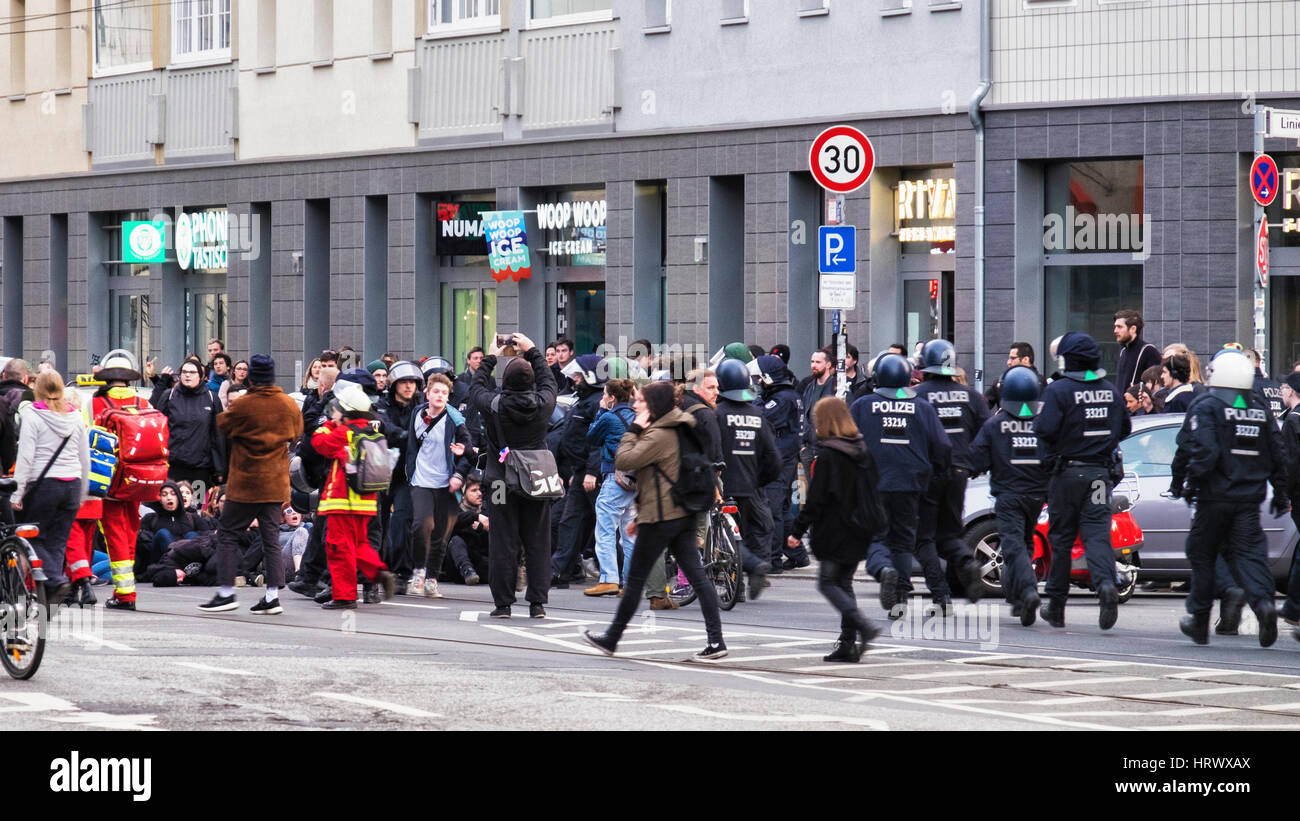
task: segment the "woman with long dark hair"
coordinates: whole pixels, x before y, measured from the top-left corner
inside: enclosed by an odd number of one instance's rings
[[[857,606],[852,581],[858,563],[864,559],[873,534],[870,522],[882,525],[874,505],[863,504],[874,494],[874,464],[845,402],[836,396],[819,399],[812,410],[817,442],[807,494],[787,542],[794,549],[811,524],[811,550],[819,561],[817,589],[841,615],[841,632],[832,652],[823,659],[828,662],[858,662],[867,645],[879,632]]]
[[[613,621],[603,634],[584,631],[586,641],[608,655],[612,655],[639,603],[648,574],[665,550],[670,550],[698,595],[706,626],[707,646],[693,657],[702,660],[727,656],[727,650],[722,634],[719,607],[716,589],[703,570],[696,540],[696,514],[681,507],[672,499],[671,490],[678,477],[681,462],[677,428],[684,426],[692,436],[696,422],[694,417],[676,407],[674,386],[666,381],[646,384],[637,394],[634,406],[636,417],[622,438],[614,460],[616,470],[636,472],[637,516],[629,530],[635,529],[636,541],[624,590]]]

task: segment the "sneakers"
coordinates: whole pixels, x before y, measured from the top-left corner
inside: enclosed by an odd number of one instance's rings
[[[720,642],[717,644],[709,644],[701,651],[692,657],[696,660],[709,660],[724,657],[728,655],[728,651],[724,643]]]
[[[263,596],[260,600],[249,609],[251,613],[261,615],[280,615],[283,611],[279,602],[278,597],[268,602]]]
[[[617,596],[619,590],[619,586],[613,583],[603,582],[585,590],[583,595],[592,597],[607,596]]]
[[[323,610],[353,610],[357,609],[357,602],[354,600],[344,600],[332,599],[320,605]]]
[[[1100,605],[1099,625],[1102,630],[1109,630],[1116,624],[1118,615],[1118,594],[1114,584],[1102,584],[1097,591]]]
[[[506,619],[511,618],[511,606],[501,606],[503,607],[498,607],[493,610],[489,614],[491,618]]]
[[[427,598],[444,598],[439,590],[437,580],[429,578],[424,581],[423,588],[423,596]]]
[[[666,596],[660,596],[658,597],[651,597],[649,600],[651,610],[674,610],[679,609],[680,605],[670,597]]]
[[[206,604],[197,606],[199,610],[206,612],[217,612],[228,611],[237,609],[237,605],[236,598],[233,594],[228,596],[222,596],[218,593]]]
[[[1035,623],[1041,603],[1041,600],[1037,593],[1031,592],[1023,601],[1020,605],[1020,611],[1019,615],[1022,626],[1029,627]]]
[[[887,566],[881,572],[879,582],[881,587],[879,597],[880,606],[887,612],[892,612],[899,601],[899,596],[897,587],[898,577],[898,570],[892,566]]]
[[[584,630],[582,636],[586,642],[608,656],[613,656],[615,652],[617,642],[610,637],[607,633],[593,633],[588,630]]]
[[[135,601],[130,601],[124,600],[114,595],[109,598],[105,604],[105,609],[136,611],[136,605]]]
[[[414,570],[407,585],[408,595],[420,596],[423,595],[423,589],[426,575],[423,569]]]
[[[461,569],[462,576],[465,584],[471,586],[480,584],[481,579],[472,566],[467,565]]]
[[[547,615],[544,606],[540,603],[534,602],[530,604],[529,613],[531,619],[544,619]]]

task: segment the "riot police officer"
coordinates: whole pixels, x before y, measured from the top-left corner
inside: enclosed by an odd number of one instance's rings
[[[780,476],[781,463],[771,425],[753,403],[756,397],[752,390],[750,372],[744,363],[734,359],[725,359],[716,368],[720,394],[715,408],[725,464],[722,480],[724,494],[737,502],[743,546],[741,564],[748,575],[749,599],[758,599],[771,566],[770,562],[773,534],[773,517],[761,489]]]
[[[890,523],[882,544],[873,543],[867,555],[867,571],[881,583],[880,604],[894,620],[902,616],[903,608],[895,606],[911,587],[910,578],[914,554],[919,560],[932,596],[947,595],[943,570],[932,544],[926,553],[918,553],[916,540],[920,499],[934,476],[947,476],[951,463],[951,446],[933,406],[918,397],[909,386],[912,366],[902,355],[890,354],[879,357],[874,368],[875,391],[854,401],[850,411],[879,470],[879,490]]]
[[[1189,614],[1180,621],[1180,630],[1198,644],[1208,644],[1209,617],[1215,585],[1215,559],[1221,551],[1259,620],[1259,645],[1269,647],[1277,638],[1277,614],[1273,601],[1273,583],[1267,560],[1258,511],[1269,483],[1274,490],[1270,510],[1277,518],[1290,511],[1285,460],[1279,457],[1283,446],[1266,404],[1254,393],[1254,366],[1244,354],[1224,349],[1212,360],[1208,392],[1190,408],[1177,438],[1179,454],[1186,459],[1186,486],[1170,487],[1170,494],[1195,500],[1196,510],[1185,547],[1192,570],[1191,588],[1185,604]]]
[[[1115,559],[1111,543],[1111,519],[1110,496],[1115,480],[1115,456],[1119,440],[1132,431],[1123,398],[1099,367],[1101,348],[1092,337],[1079,331],[1064,334],[1057,349],[1064,366],[1061,377],[1047,386],[1040,411],[1035,418],[1035,430],[1043,442],[1051,473],[1048,494],[1049,516],[1049,540],[1052,550],[1051,570],[1045,590],[1048,600],[1040,614],[1053,627],[1064,627],[1065,603],[1069,590],[1072,547],[1077,536],[1082,535],[1087,564],[1100,604],[1099,626],[1104,630],[1114,627],[1118,614]]]
[[[990,415],[988,403],[980,393],[956,381],[957,360],[955,347],[946,339],[933,339],[924,344],[921,354],[923,381],[916,389],[917,396],[934,406],[952,448],[952,467],[946,477],[935,476],[921,502],[917,540],[918,551],[930,552],[931,546],[956,574],[970,601],[977,601],[983,594],[980,569],[963,537],[963,510],[966,487],[970,472],[970,444]]]
[[[1006,599],[1018,608],[1022,626],[1029,627],[1035,622],[1040,604],[1036,576],[1031,564],[1029,550],[1038,519],[1047,496],[1048,476],[1043,464],[1043,446],[1034,428],[1034,419],[1041,405],[1039,376],[1032,368],[1017,366],[1006,371],[1000,383],[1000,410],[983,424],[970,448],[969,461],[973,475],[987,471],[990,475],[990,489],[995,498],[994,509],[1003,561],[1002,584]]]
[[[777,450],[781,459],[781,472],[776,480],[764,486],[763,491],[774,520],[773,550],[770,561],[773,573],[808,566],[810,562],[802,546],[792,549],[784,547],[794,521],[789,514],[791,503],[791,488],[796,476],[803,435],[804,411],[801,398],[795,387],[795,376],[778,356],[765,355],[757,358],[761,395],[755,404],[762,407],[763,413],[773,429]],[[783,550],[789,550],[789,558],[783,565],[781,557]]]

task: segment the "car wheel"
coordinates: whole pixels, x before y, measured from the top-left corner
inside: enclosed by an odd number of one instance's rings
[[[973,524],[966,532],[966,539],[980,568],[981,581],[987,594],[998,595],[1002,593],[1001,577],[1003,570],[1003,560],[1000,548],[1000,539],[995,520],[987,519]]]

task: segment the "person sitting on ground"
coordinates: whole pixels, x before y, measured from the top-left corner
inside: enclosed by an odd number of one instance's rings
[[[488,546],[489,521],[482,508],[482,473],[476,470],[471,472],[465,483],[456,523],[453,529],[443,567],[444,578],[448,580],[459,580],[468,585],[476,585],[489,573]]]
[[[168,480],[163,485],[159,493],[159,501],[148,505],[151,511],[142,518],[137,538],[135,566],[137,573],[158,562],[167,551],[171,543],[179,539],[192,538],[199,533],[208,531],[212,529],[202,516],[183,508],[181,492],[178,483]]]
[[[297,511],[291,504],[285,504],[282,513],[282,521],[279,527],[279,537],[283,560],[283,566],[287,572],[290,567],[295,571],[299,568],[310,535],[309,528],[305,526],[302,514]]]

